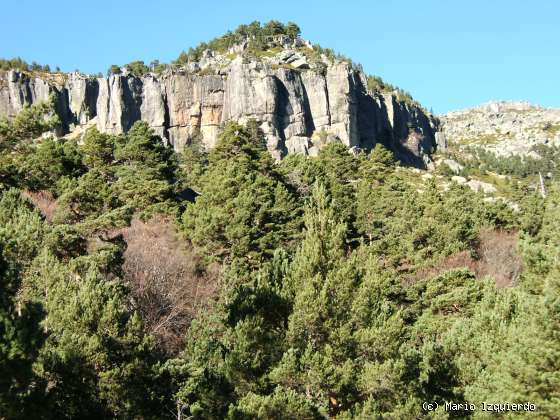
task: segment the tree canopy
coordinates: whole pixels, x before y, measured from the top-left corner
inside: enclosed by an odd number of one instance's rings
[[[296,154],[276,163],[268,152],[258,122],[225,124],[216,147],[207,151],[194,141],[182,155],[174,152],[143,122],[136,123],[126,134],[116,136],[89,129],[81,140],[50,138],[52,103],[26,108],[16,119],[0,124],[0,414],[10,419],[45,418],[237,419],[300,418],[481,418],[480,412],[445,412],[444,402],[536,404],[535,418],[554,418],[559,411],[560,367],[560,254],[560,187],[555,177],[547,181],[547,197],[521,185],[507,198],[512,201],[489,200],[461,185],[443,183],[437,176],[424,180],[416,173],[400,166],[390,151],[378,144],[370,153],[352,154],[340,143],[327,143],[313,159]],[[168,222],[131,240],[131,229],[156,216]],[[176,319],[173,350],[163,343],[161,330]],[[439,403],[439,409],[430,414],[421,407],[427,401]],[[168,235],[165,248],[152,257],[163,236]],[[265,30],[275,32],[281,28],[273,23]]]

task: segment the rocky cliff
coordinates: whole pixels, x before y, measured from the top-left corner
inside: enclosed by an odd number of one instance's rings
[[[266,136],[269,150],[277,158],[295,152],[314,155],[325,141],[337,139],[350,148],[370,149],[377,143],[382,143],[394,150],[399,158],[409,164],[423,166],[435,146],[435,133],[438,121],[416,104],[398,100],[396,93],[368,93],[365,75],[343,60],[328,61],[318,70],[308,65],[304,56],[289,50],[284,50],[270,60],[251,60],[241,56],[215,56],[210,50],[199,63],[157,74],[151,73],[139,76],[124,72],[103,78],[92,78],[76,73],[47,75],[13,71],[0,73],[0,116],[13,117],[23,106],[47,99],[50,93],[56,96],[56,110],[62,121],[61,133],[67,133],[78,127],[96,125],[100,131],[112,133],[126,132],[136,120],[144,120],[178,151],[197,134],[208,148],[213,146],[224,122],[234,120],[242,122],[252,118],[258,120]]]

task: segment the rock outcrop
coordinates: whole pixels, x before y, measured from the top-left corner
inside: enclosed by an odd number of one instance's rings
[[[394,93],[372,93],[367,91],[365,76],[342,60],[333,60],[319,71],[308,66],[305,56],[285,51],[268,61],[248,60],[240,56],[231,60],[206,54],[201,62],[182,69],[141,76],[123,73],[111,75],[106,78],[90,78],[77,73],[48,75],[36,75],[12,71],[0,73],[0,116],[11,118],[25,106],[46,99],[53,93],[57,101],[56,110],[62,121],[61,133],[67,133],[94,120],[100,132],[125,133],[135,121],[144,120],[168,143],[179,151],[195,136],[199,136],[207,147],[214,146],[223,123],[233,120],[238,121],[257,120],[266,136],[269,150],[277,158],[292,153],[315,154],[325,141],[336,139],[351,148],[370,149],[378,142],[392,149],[403,162],[422,167],[436,145],[434,136],[438,121],[417,105],[400,101]],[[286,60],[287,64],[279,65],[277,60]]]
[[[498,155],[530,155],[535,153],[531,150],[534,145],[541,144],[551,144],[560,145],[560,109],[545,108],[532,105],[527,102],[500,102],[491,102],[475,108],[451,112],[441,117],[440,132],[435,134],[439,149],[445,149],[449,143],[460,147],[481,147]]]

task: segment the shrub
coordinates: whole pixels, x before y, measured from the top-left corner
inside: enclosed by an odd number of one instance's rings
[[[468,251],[462,251],[443,258],[436,264],[430,267],[419,270],[415,275],[415,280],[435,277],[454,269],[467,268],[479,278],[489,277],[493,279],[498,287],[511,286],[515,285],[523,269],[523,264],[518,248],[518,233],[495,229],[485,228],[479,233],[478,244],[474,258],[472,253]]]
[[[125,67],[130,73],[136,76],[141,76],[146,74],[149,73],[150,69],[149,67],[145,65],[143,61],[133,61],[133,62],[126,64]]]
[[[107,71],[107,76],[109,76],[113,74],[119,74],[121,73],[121,69],[120,66],[114,64],[112,65],[111,65]]]
[[[34,61],[31,65],[24,60],[18,57],[11,59],[0,59],[0,70],[9,70],[32,71],[40,71],[50,73],[51,71],[49,64],[44,65],[40,65]]]
[[[136,301],[148,332],[156,337],[161,349],[170,354],[177,354],[182,348],[184,337],[192,319],[201,311],[208,308],[209,300],[216,294],[219,272],[215,266],[204,267],[201,258],[197,256],[191,246],[178,237],[172,222],[162,216],[156,216],[146,222],[136,219],[132,221],[131,226],[116,232],[122,234],[127,246],[124,256],[124,278],[130,286],[132,295]]]

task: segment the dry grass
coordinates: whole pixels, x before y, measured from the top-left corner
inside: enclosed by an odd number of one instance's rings
[[[130,227],[120,230],[127,244],[127,248],[124,254],[125,261],[123,267],[125,278],[130,285],[132,294],[145,322],[147,330],[155,336],[161,348],[169,354],[175,354],[183,348],[183,336],[198,312],[206,308],[217,290],[220,271],[217,266],[203,267],[201,260],[187,243],[178,239],[173,223],[159,215],[147,222],[134,219]]]
[[[475,274],[477,278],[491,277],[495,280],[498,287],[506,287],[513,286],[516,282],[523,269],[522,260],[517,248],[518,240],[518,233],[499,230],[487,229],[480,232],[479,239],[479,244],[477,249],[478,257],[477,259],[472,258],[470,252],[464,251],[445,258],[436,265],[419,271],[415,275],[414,280],[420,280],[436,276],[453,269],[460,268],[467,268]]]
[[[46,191],[38,191],[36,192],[24,191],[22,195],[31,201],[32,204],[38,209],[48,222],[51,222],[54,215],[56,211],[58,206],[56,200],[50,192]]]
[[[500,230],[492,230],[488,229],[480,232],[480,243],[478,248],[478,252],[480,256],[475,273],[480,277],[488,276],[494,278],[498,286],[502,287],[514,285],[519,277],[523,269],[522,259],[518,251],[518,242],[519,238],[517,232],[508,232]]]

